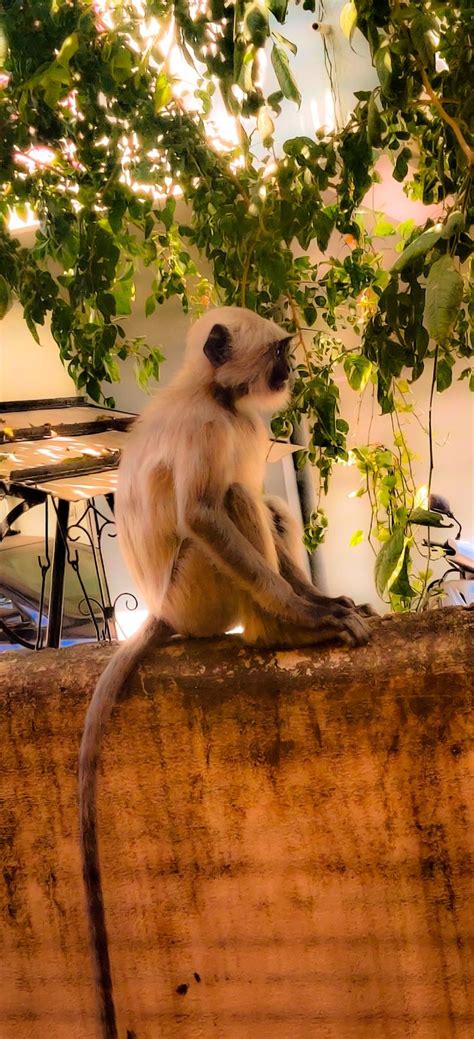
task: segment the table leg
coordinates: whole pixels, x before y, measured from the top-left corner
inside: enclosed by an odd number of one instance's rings
[[[64,589],[67,535],[69,516],[70,502],[60,499],[57,504],[56,511],[57,520],[51,578],[48,623],[46,646],[54,648],[59,647],[62,627],[62,623],[64,599]]]

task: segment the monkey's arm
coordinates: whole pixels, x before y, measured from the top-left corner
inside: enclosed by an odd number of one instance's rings
[[[230,574],[237,585],[243,590],[248,592],[260,607],[277,617],[290,620],[305,627],[313,627],[315,622],[315,611],[313,607],[298,596],[287,581],[279,574],[273,571],[262,556],[232,521],[227,514],[223,505],[208,506],[201,502],[196,502],[187,510],[184,522],[188,536],[196,538],[215,564],[222,570]]]
[[[280,573],[298,595],[311,602],[322,604],[327,598],[308,578],[305,573],[295,560],[293,554],[289,551],[287,542],[284,535],[289,511],[287,506],[273,498],[266,498],[265,500],[273,521],[274,542],[278,559]],[[346,596],[337,596],[332,601],[344,609],[355,610],[363,616],[377,616],[376,612],[368,603],[357,607],[352,599]]]
[[[267,564],[262,552],[255,547],[261,544],[260,522],[252,495],[247,491],[245,514],[234,523],[225,507],[225,495],[229,488],[229,476],[233,472],[234,434],[226,424],[210,421],[198,426],[199,416],[195,415],[195,428],[190,424],[188,436],[177,444],[173,472],[177,511],[178,537],[196,539],[213,562],[220,570],[229,574],[237,586],[249,593],[259,606],[276,616],[285,619],[289,614],[294,623],[309,627],[314,626],[314,613],[309,605],[299,598],[288,583]]]

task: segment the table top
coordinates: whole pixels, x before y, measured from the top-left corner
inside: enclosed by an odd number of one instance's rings
[[[135,415],[99,407],[89,403],[84,397],[55,400],[0,402],[0,477],[6,490],[21,492],[22,487],[32,487],[58,498],[70,501],[86,500],[99,495],[114,493],[116,488],[118,463],[128,430],[135,420]]]
[[[136,417],[130,413],[114,411],[89,404],[85,398],[68,398],[61,401],[0,402],[0,481],[7,493],[21,493],[21,487],[35,488],[46,494],[68,501],[80,501],[115,492],[117,483],[117,469],[129,429]],[[298,446],[270,438],[267,461],[273,463],[298,450]]]

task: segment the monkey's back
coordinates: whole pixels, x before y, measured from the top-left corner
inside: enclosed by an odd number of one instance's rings
[[[147,605],[155,615],[159,614],[161,603],[169,582],[174,560],[179,544],[177,533],[177,514],[171,460],[168,456],[166,423],[161,421],[159,409],[154,401],[133,429],[123,453],[119,469],[116,499],[116,512],[117,530],[120,547],[128,567]]]

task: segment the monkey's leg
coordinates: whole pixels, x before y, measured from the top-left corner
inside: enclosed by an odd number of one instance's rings
[[[270,514],[273,534],[277,553],[280,572],[298,594],[307,599],[316,603],[323,601],[325,598],[315,585],[310,582],[297,562],[300,537],[300,531],[297,523],[285,502],[277,497],[266,496],[264,500]],[[356,605],[353,600],[345,596],[335,597],[332,601],[346,609],[355,610],[362,615],[368,617],[377,615],[376,611],[368,604]]]
[[[361,619],[354,610],[350,610],[330,599],[316,594],[311,600],[320,612],[319,622],[314,629],[308,630],[286,620],[274,616],[260,606],[249,596],[242,596],[243,618],[246,641],[259,644],[298,645],[308,645],[338,637],[353,644],[367,641],[368,635],[367,622]],[[274,543],[272,523],[269,510],[260,511],[250,494],[241,485],[235,484],[228,489],[225,500],[226,511],[237,528],[270,565],[274,564],[274,549],[269,549],[269,533]],[[308,588],[314,591],[300,570],[303,581],[302,588],[305,593]],[[346,630],[341,628],[341,619],[344,623]],[[301,590],[295,589],[299,595]]]

